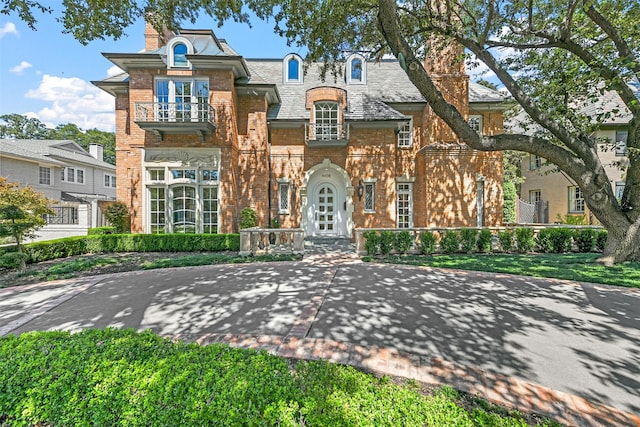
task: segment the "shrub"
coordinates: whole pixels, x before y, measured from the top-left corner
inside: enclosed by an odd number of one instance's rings
[[[477,241],[477,247],[478,251],[484,253],[488,253],[492,251],[492,246],[493,236],[490,230],[486,229],[482,229],[479,234]]]
[[[420,233],[420,240],[421,250],[423,254],[431,254],[435,253],[437,240],[435,233],[428,231],[424,231]]]
[[[596,237],[596,249],[601,252],[603,252],[606,245],[607,237],[607,232],[606,230],[603,230],[599,231]]]
[[[576,229],[573,234],[573,239],[579,251],[584,253],[588,252],[592,252],[596,243],[596,238],[597,234],[595,229],[589,228],[585,228],[583,229]]]
[[[257,214],[254,209],[250,208],[244,208],[241,212],[241,217],[240,228],[243,229],[255,227],[257,224]]]
[[[112,234],[116,234],[116,230],[115,227],[109,226],[106,226],[102,227],[90,228],[87,233],[87,235],[99,235]]]
[[[518,200],[515,184],[511,181],[506,181],[503,185],[503,196],[504,200],[503,209],[503,217],[505,223],[516,223],[516,210],[517,198]]]
[[[394,248],[397,253],[404,254],[410,250],[413,243],[413,239],[411,233],[405,230],[399,232],[395,234],[394,243]]]
[[[368,255],[375,256],[379,250],[380,240],[378,232],[373,230],[368,230],[363,233],[363,237],[365,240],[365,249]]]
[[[513,232],[510,230],[506,230],[504,231],[500,231],[498,234],[498,239],[500,246],[501,250],[508,253],[513,249]]]
[[[571,238],[572,234],[571,230],[567,228],[549,228],[539,231],[536,241],[541,252],[550,253],[562,253],[570,251],[572,242]]]
[[[380,241],[379,246],[381,255],[386,255],[390,253],[394,246],[395,238],[394,233],[388,230],[384,230],[380,232]]]
[[[457,230],[447,230],[441,238],[440,243],[440,247],[443,253],[447,253],[448,254],[458,252],[460,247],[460,236]]]
[[[72,256],[81,255],[87,253],[87,240],[88,236],[76,236],[47,241],[33,243],[25,245],[24,252],[28,257],[27,262],[31,263],[35,263]]]
[[[470,228],[463,228],[460,232],[460,244],[462,252],[469,253],[473,252],[476,248],[478,235],[478,230]]]
[[[29,256],[24,253],[10,252],[0,255],[0,269],[19,269],[23,262],[27,262]]]
[[[126,233],[130,232],[130,217],[129,213],[128,208],[124,203],[120,202],[114,202],[107,207],[104,214],[107,221],[114,228],[116,233]]]
[[[530,252],[533,248],[535,243],[534,236],[534,230],[531,228],[517,228],[515,231],[516,241],[517,247],[519,252],[523,253]]]

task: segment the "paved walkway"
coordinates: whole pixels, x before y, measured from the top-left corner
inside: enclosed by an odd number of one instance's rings
[[[0,335],[36,330],[123,327],[153,330],[161,335],[203,343],[222,342],[245,348],[262,348],[287,357],[310,359],[320,358],[353,365],[377,373],[410,377],[426,383],[444,383],[504,404],[549,415],[570,425],[640,426],[640,294],[637,290],[515,276],[363,263],[354,255],[354,249],[347,241],[308,240],[303,262],[223,265],[135,272],[0,289]]]

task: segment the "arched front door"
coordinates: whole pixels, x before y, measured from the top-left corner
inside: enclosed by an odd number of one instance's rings
[[[315,213],[315,227],[319,235],[335,235],[337,232],[337,228],[338,210],[336,205],[337,201],[337,194],[335,186],[329,183],[322,183],[317,188],[315,199],[316,212]]]

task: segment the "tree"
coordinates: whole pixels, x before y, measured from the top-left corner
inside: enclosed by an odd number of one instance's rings
[[[29,118],[25,116],[17,114],[0,115],[0,120],[5,123],[0,125],[0,138],[25,139],[46,139],[49,132],[49,130],[38,118]]]
[[[15,239],[18,253],[22,255],[22,242],[26,238],[35,236],[34,232],[46,224],[44,215],[54,214],[50,207],[51,201],[42,194],[36,192],[31,186],[20,187],[18,183],[9,182],[6,178],[0,176],[0,236],[7,237],[9,236]],[[21,269],[25,268],[25,260],[21,257]]]
[[[601,261],[607,264],[640,258],[640,104],[629,82],[640,77],[640,7],[637,0],[544,0],[524,2],[512,0],[447,0],[443,1],[349,0],[338,2],[331,0],[300,1],[296,0],[224,0],[176,1],[165,7],[154,0],[114,0],[103,6],[86,6],[83,0],[68,0],[62,21],[66,31],[83,43],[107,36],[118,38],[126,27],[150,10],[154,13],[146,15],[157,28],[176,27],[178,22],[193,21],[201,10],[222,22],[227,19],[248,22],[247,8],[261,19],[272,17],[275,21],[275,31],[296,44],[309,48],[308,60],[325,61],[326,69],[336,75],[341,71],[334,61],[346,52],[366,49],[373,57],[391,53],[400,61],[410,79],[433,109],[464,143],[477,150],[488,151],[516,150],[537,155],[556,165],[581,187],[590,210],[608,230],[607,242]],[[422,57],[432,49],[437,51],[457,43],[493,72],[540,130],[534,134],[507,134],[480,137],[468,124],[464,115],[446,100],[422,64]],[[599,158],[594,133],[611,112],[590,116],[585,115],[582,108],[607,91],[614,93],[624,102],[629,114],[629,165],[626,171],[626,186],[620,203],[616,198],[603,165]],[[24,6],[19,12],[27,23],[34,16],[24,11],[38,2],[16,0]],[[460,61],[465,52],[460,49]]]

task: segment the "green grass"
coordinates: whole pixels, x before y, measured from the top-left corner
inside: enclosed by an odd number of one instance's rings
[[[511,254],[468,254],[421,256],[390,256],[383,258],[364,257],[365,261],[374,261],[395,264],[405,264],[422,266],[502,273],[540,277],[563,279],[585,282],[640,288],[640,262],[628,262],[617,264],[612,267],[606,267],[595,262],[599,255],[595,253],[574,253],[570,254],[529,254],[525,255]]]
[[[195,254],[191,255],[186,255],[178,257],[169,257],[152,261],[146,261],[140,264],[142,269],[152,269],[178,267],[196,266],[229,263],[270,262],[279,261],[293,261],[300,260],[302,257],[298,255],[286,255],[282,254],[276,255],[242,256],[237,255],[213,254]]]
[[[237,349],[221,344],[202,346],[163,339],[149,331],[141,333],[130,330],[101,330],[85,330],[76,334],[65,332],[34,332],[0,338],[0,422],[3,426],[26,425],[144,425],[167,426],[237,425],[258,426],[396,426],[401,425],[470,426],[528,426],[527,420],[537,420],[447,388],[424,388],[416,382],[378,378],[350,367],[321,361],[292,361],[260,351]],[[543,420],[536,425],[557,426],[553,421]]]

